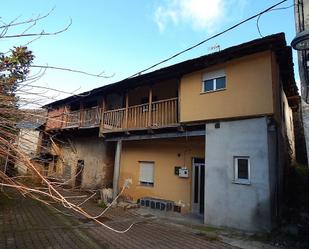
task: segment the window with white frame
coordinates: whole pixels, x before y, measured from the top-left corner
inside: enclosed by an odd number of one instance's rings
[[[147,162],[141,161],[140,163],[139,161],[140,167],[140,184],[142,185],[153,186],[154,184],[154,162]]]
[[[250,158],[248,157],[234,157],[234,180],[236,183],[245,184],[250,184]]]
[[[203,79],[202,92],[209,92],[221,90],[226,89],[226,78],[225,71],[223,70],[216,70],[218,71],[208,72],[203,75]]]

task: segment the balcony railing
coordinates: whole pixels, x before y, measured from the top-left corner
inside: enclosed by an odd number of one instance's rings
[[[58,116],[49,121],[53,124],[52,128],[48,128],[48,124],[46,129],[86,128],[100,127],[101,132],[110,132],[126,130],[132,130],[150,128],[159,128],[177,125],[178,121],[178,98],[170,98],[172,99],[167,99],[144,104],[138,105],[112,110],[107,110],[103,112],[101,108],[95,107],[82,110],[68,112]]]
[[[103,117],[102,121],[103,129],[114,130],[121,130],[125,127],[123,126],[124,120],[124,118],[126,110],[126,108],[123,108],[119,109],[106,111],[103,113]]]
[[[127,108],[122,108],[120,109],[107,111],[103,113],[101,125],[101,131],[104,132],[123,130],[131,130],[149,128],[157,128],[175,125],[177,125],[178,121],[178,98],[173,98],[171,99],[162,100],[154,102],[149,106],[149,103],[140,105],[131,106]]]
[[[86,127],[99,126],[100,122],[101,110],[99,107],[91,107],[93,108],[85,109],[83,110],[81,114],[82,114],[82,117],[80,126],[82,127]]]
[[[81,112],[79,111],[73,111],[68,113],[62,114],[64,115],[63,120],[63,124],[62,124],[64,128],[74,127],[78,127],[80,122],[81,114]]]

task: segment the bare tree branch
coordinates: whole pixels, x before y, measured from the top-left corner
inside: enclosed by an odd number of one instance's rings
[[[61,67],[50,66],[46,65],[47,66],[41,65],[32,65],[29,67],[36,68],[40,68],[51,69],[65,71],[76,73],[84,74],[90,76],[98,77],[103,78],[110,78],[114,76],[114,74],[109,76],[101,75],[105,72],[103,71],[98,74],[94,74],[79,70],[67,68]]]
[[[1,37],[0,35],[0,38],[7,38],[5,39],[14,38],[28,37],[39,36],[47,36],[56,35],[64,32],[68,30],[68,29],[72,24],[72,19],[70,19],[70,23],[63,29],[55,32],[46,32],[43,30],[39,33],[28,33],[22,34],[8,35],[4,35]]]
[[[23,25],[24,24],[28,24],[33,22],[37,22],[39,20],[43,19],[47,17],[54,11],[55,7],[53,7],[48,13],[42,16],[38,15],[38,17],[36,18],[31,18],[27,20],[19,22],[16,22],[16,21],[20,16],[16,18],[12,21],[11,20],[10,24],[6,24],[3,22],[1,22],[5,24],[2,26],[0,26],[0,29],[5,28],[9,28],[15,26]]]

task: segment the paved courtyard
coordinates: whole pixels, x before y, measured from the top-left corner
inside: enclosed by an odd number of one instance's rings
[[[22,197],[21,195],[15,193],[9,195],[10,199],[2,194],[0,196],[0,248],[59,248],[63,249],[70,248],[217,248],[222,248],[227,249],[232,247],[219,241],[213,240],[176,226],[165,223],[161,223],[160,220],[149,217],[142,216],[133,211],[125,211],[119,208],[113,208],[101,219],[108,225],[117,229],[123,229],[128,227],[132,223],[137,223],[126,234],[118,234],[107,229],[91,221],[81,217],[66,215],[30,199]],[[90,202],[84,206],[90,212],[98,214],[103,209]]]

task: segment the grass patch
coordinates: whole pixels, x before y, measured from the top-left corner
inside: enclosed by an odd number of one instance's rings
[[[222,229],[209,226],[202,226],[196,225],[198,226],[194,226],[191,228],[198,230],[199,232],[195,234],[197,235],[208,241],[212,242],[217,241],[221,241],[221,238],[219,236]]]
[[[206,226],[196,226],[193,228],[195,228],[201,231],[206,232],[218,232],[222,229]]]
[[[218,235],[212,234],[204,234],[204,238],[208,241],[212,242],[216,241],[220,241],[221,240]]]
[[[100,207],[104,209],[108,208],[107,207],[107,205],[103,202],[102,202],[98,204],[98,207]]]

